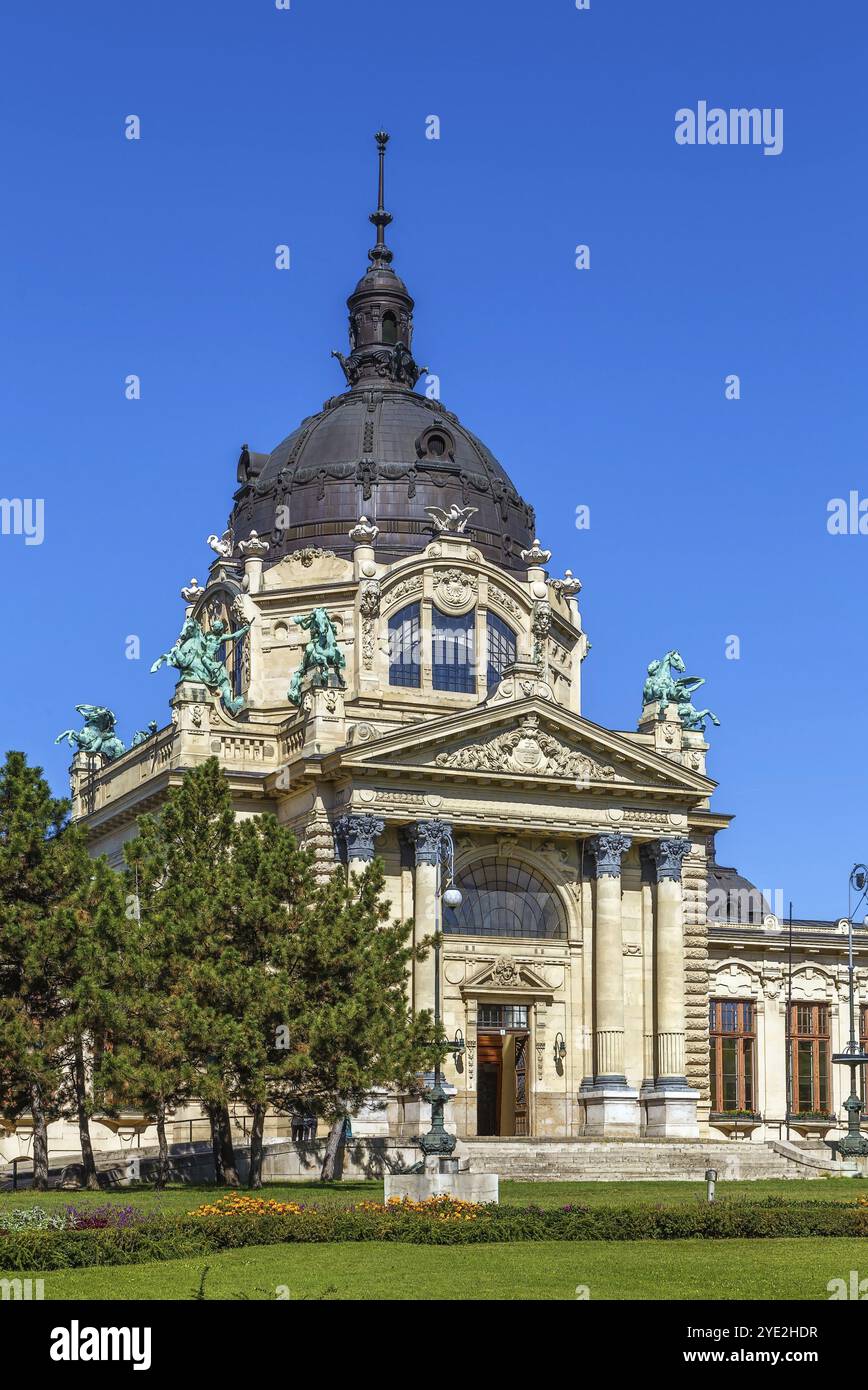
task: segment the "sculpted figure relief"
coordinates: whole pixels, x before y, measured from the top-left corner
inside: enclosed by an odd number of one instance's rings
[[[246,702],[242,696],[233,697],[228,672],[219,655],[224,644],[240,639],[249,631],[250,624],[246,624],[234,632],[227,631],[227,626],[220,618],[214,622],[209,632],[205,633],[197,620],[191,617],[185,621],[178,639],[172,648],[157,659],[150,669],[154,673],[164,664],[174,667],[179,673],[179,680],[198,682],[219,693],[227,710],[233,714],[240,713]]]
[[[301,687],[304,677],[310,672],[314,672],[314,684],[327,685],[330,674],[334,674],[340,686],[344,687],[345,683],[341,674],[346,664],[345,658],[338,648],[335,629],[325,609],[317,608],[306,616],[293,619],[295,624],[311,633],[311,638],[305,647],[301,663],[293,675],[287,695],[288,700],[298,706],[301,701]]]
[[[613,781],[615,776],[614,767],[601,764],[580,750],[573,748],[540,728],[538,716],[530,715],[522,720],[519,726],[482,743],[466,745],[454,751],[440,753],[435,760],[436,765],[464,770],[525,772],[580,780],[584,783],[592,781]]]

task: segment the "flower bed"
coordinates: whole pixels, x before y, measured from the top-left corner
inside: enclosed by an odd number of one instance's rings
[[[365,1201],[353,1207],[321,1207],[233,1193],[180,1216],[149,1216],[95,1228],[75,1225],[57,1229],[0,1230],[0,1271],[42,1272],[69,1267],[128,1264],[201,1255],[253,1245],[375,1241],[426,1244],[507,1243],[542,1240],[591,1241],[868,1236],[868,1199],[847,1205],[835,1202],[790,1202],[784,1198],[769,1198],[762,1201],[671,1206],[592,1207],[573,1205],[554,1210],[487,1205],[477,1206],[442,1197],[420,1202],[394,1200],[386,1204]]]

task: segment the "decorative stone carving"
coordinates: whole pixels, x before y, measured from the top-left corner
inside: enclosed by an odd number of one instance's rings
[[[546,599],[534,603],[531,626],[534,638],[533,660],[543,667],[546,663],[546,639],[550,631],[552,617],[550,604]]]
[[[447,569],[435,572],[433,581],[436,601],[440,607],[456,611],[468,609],[475,601],[478,585],[475,577],[458,568]]]
[[[515,961],[507,957],[502,957],[495,964],[492,971],[492,976],[497,983],[504,987],[513,985],[518,982],[519,971]]]
[[[467,1059],[468,1075],[468,1089],[472,1090],[474,1086],[475,1068],[475,1058],[477,1043],[476,1039],[467,1038],[465,1044],[465,1050]]]
[[[369,546],[374,546],[380,532],[377,526],[369,522],[366,516],[361,516],[358,523],[349,530],[349,537],[356,545]]]
[[[360,612],[363,618],[369,619],[376,618],[379,614],[381,597],[380,584],[376,581],[368,581],[362,587],[360,597]]]
[[[585,848],[594,862],[595,877],[619,877],[621,873],[621,859],[632,844],[632,837],[618,832],[614,832],[591,837],[585,841]]]
[[[517,621],[521,621],[523,616],[518,604],[496,584],[489,582],[488,592],[489,602],[493,603],[500,607]]]
[[[550,561],[552,552],[541,547],[539,539],[535,538],[532,545],[529,549],[521,551],[521,557],[529,567],[539,567],[544,565]]]
[[[199,584],[197,579],[193,577],[188,586],[182,587],[180,593],[185,602],[189,604],[195,604],[205,591]]]
[[[468,507],[460,508],[454,503],[447,511],[435,506],[426,506],[425,511],[429,516],[434,529],[438,534],[451,535],[463,534],[470,519],[479,509],[475,507]]]
[[[212,534],[207,537],[207,543],[210,548],[223,559],[230,559],[234,548],[231,530],[226,529],[221,538],[217,538],[216,534]]]
[[[366,721],[362,721],[349,726],[347,733],[347,741],[348,745],[362,744],[373,741],[380,736],[381,732],[379,727]]]
[[[667,879],[681,881],[683,861],[690,852],[691,842],[684,837],[658,839],[642,846],[640,851],[643,859],[653,866],[657,882]]]
[[[310,568],[313,564],[315,560],[322,558],[334,558],[336,552],[317,547],[305,547],[297,551],[291,553],[287,558],[291,560],[297,560],[301,563],[303,567]]]
[[[375,815],[352,813],[341,817],[335,822],[334,831],[336,843],[344,848],[347,858],[370,862],[375,856],[375,841],[384,831],[384,821]]]
[[[570,598],[579,592],[582,587],[581,581],[574,577],[571,570],[566,569],[563,580],[555,580],[551,581],[551,587],[558,596],[564,598]]]
[[[362,657],[364,670],[372,670],[376,645],[376,621],[380,612],[381,594],[379,582],[372,580],[363,584],[360,594],[360,614],[362,618]]]
[[[389,605],[422,592],[423,586],[423,576],[419,574],[410,577],[400,582],[389,590],[385,600]]]
[[[261,559],[265,556],[269,548],[269,543],[263,540],[255,530],[251,530],[249,536],[248,540],[240,542],[238,548],[244,558]]]
[[[613,766],[601,764],[585,753],[570,746],[560,739],[545,732],[539,726],[539,716],[532,714],[525,717],[517,727],[479,744],[471,744],[450,752],[440,753],[435,760],[438,766],[463,770],[523,773],[586,781],[612,781],[615,775]]]
[[[451,836],[451,826],[445,821],[429,820],[418,822],[405,828],[406,839],[414,846],[416,864],[437,864],[441,862]]]
[[[608,807],[607,816],[611,821],[621,823],[626,817],[635,824],[647,825],[654,827],[665,828],[670,822],[670,816],[665,812],[628,807],[622,808]]]

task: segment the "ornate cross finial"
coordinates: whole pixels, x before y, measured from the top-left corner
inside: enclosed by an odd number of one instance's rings
[[[394,256],[385,243],[385,229],[392,221],[392,215],[384,209],[384,168],[386,149],[390,138],[388,133],[380,129],[375,136],[379,158],[378,206],[376,211],[370,215],[370,221],[377,227],[377,238],[376,245],[369,253],[369,258],[373,264],[389,265]]]

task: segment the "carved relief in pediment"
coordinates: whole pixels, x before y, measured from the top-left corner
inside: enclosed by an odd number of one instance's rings
[[[615,771],[611,764],[602,764],[585,752],[569,745],[566,741],[541,729],[538,715],[532,714],[525,717],[518,726],[487,740],[440,753],[435,760],[437,766],[472,771],[508,772],[567,778],[583,782],[615,780]]]

